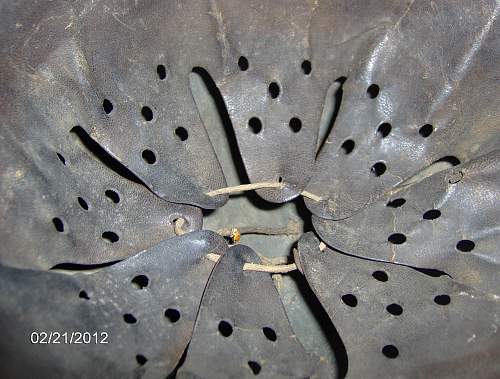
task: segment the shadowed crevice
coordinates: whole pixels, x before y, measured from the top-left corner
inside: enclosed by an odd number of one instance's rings
[[[88,151],[91,155],[107,167],[112,170],[117,174],[126,179],[144,186],[149,189],[134,173],[110,154],[98,143],[93,139],[90,136],[81,126],[74,126],[70,131],[81,143]]]
[[[202,67],[193,67],[192,73],[200,77],[204,85],[203,89],[198,88],[190,82],[191,91],[201,117],[217,156],[222,147],[217,145],[223,143],[227,146],[230,152],[233,167],[237,174],[239,184],[243,184],[250,183],[238,145],[232,122],[231,120],[221,93],[215,82],[207,70]],[[210,110],[206,103],[207,101],[213,103],[219,119],[219,124],[221,124],[224,132],[225,138],[224,142],[215,141],[210,135],[211,120],[204,119]],[[265,201],[254,191],[250,191],[240,195],[234,195],[231,197],[243,196],[247,197],[256,208],[267,210],[275,209],[284,205]],[[215,210],[203,210],[204,217],[210,214]],[[218,156],[219,161],[222,167],[223,160]],[[229,176],[225,173],[226,179]]]
[[[65,263],[60,263],[50,268],[50,270],[54,270],[75,271],[79,271],[94,270],[102,268],[111,266],[122,261],[123,260],[116,260],[114,261],[97,264],[87,264]]]
[[[316,151],[316,156],[318,156],[328,137],[331,133],[342,103],[343,91],[343,85],[347,79],[346,77],[340,77],[328,88],[321,117],[320,128],[318,132],[317,146]]]
[[[346,376],[348,369],[348,356],[345,346],[332,321],[312,290],[309,285],[305,277],[297,271],[294,271],[289,274],[296,283],[301,295],[310,309],[327,340],[329,345],[334,354],[337,370],[338,370],[336,378],[343,378]]]

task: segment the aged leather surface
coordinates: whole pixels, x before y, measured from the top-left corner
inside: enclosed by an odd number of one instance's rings
[[[444,271],[456,280],[479,290],[499,295],[500,266],[500,253],[498,249],[500,238],[498,223],[500,219],[499,195],[500,181],[500,151],[497,150],[489,154],[435,174],[419,182],[395,189],[350,218],[336,221],[313,217],[314,226],[321,238],[331,246],[344,252],[367,258],[418,267]],[[401,240],[392,240],[399,235]]]
[[[208,253],[222,254],[227,247],[223,238],[212,232],[203,231],[169,239],[135,256],[114,265],[92,273],[84,272],[73,273],[34,271],[0,266],[0,287],[2,291],[2,302],[0,308],[3,338],[0,344],[0,351],[3,358],[0,367],[3,377],[94,378],[98,377],[115,378],[163,378],[174,369],[189,342],[203,292],[214,263],[204,256]],[[74,332],[85,333],[85,337],[79,336]],[[30,340],[32,332],[39,333]],[[42,332],[46,332],[46,338],[41,337]],[[97,332],[97,340],[92,336]]]
[[[77,264],[99,264],[123,259],[148,248],[165,239],[175,236],[174,221],[179,218],[186,220],[184,228],[186,232],[202,229],[202,212],[196,207],[164,201],[148,190],[145,186],[119,174],[105,164],[82,143],[75,130],[62,133],[52,129],[46,130],[36,127],[28,129],[29,134],[23,134],[22,130],[15,128],[6,135],[0,149],[4,164],[3,169],[0,173],[0,187],[2,194],[0,201],[0,236],[2,243],[0,250],[0,262],[5,265],[29,268],[48,269],[58,264],[70,263]],[[113,239],[105,238],[110,232]]]
[[[178,378],[250,378],[256,376],[268,378],[278,378],[331,377],[335,373],[329,373],[325,362],[305,351],[291,328],[277,291],[269,274],[255,271],[243,271],[244,262],[261,263],[257,254],[247,246],[239,245],[230,248],[220,259],[213,271],[204,294],[195,326],[192,339],[188,349],[185,362],[178,373]]]
[[[341,104],[334,126],[318,156],[314,174],[306,189],[324,199],[320,202],[307,200],[308,207],[315,215],[330,219],[342,219],[350,217],[380,196],[440,159],[453,156],[463,163],[498,148],[500,137],[498,122],[500,100],[496,93],[500,71],[497,61],[500,54],[499,4],[495,1],[462,1],[453,3],[418,1],[395,2],[360,1],[347,4],[340,2],[322,2],[317,11],[318,15],[312,39],[321,52],[318,61],[336,68],[336,77],[346,77]],[[372,169],[376,163],[385,164],[385,172],[376,177]],[[354,148],[348,155],[341,146],[348,140],[355,142]],[[373,84],[378,86],[377,96],[372,99],[368,91]],[[379,129],[383,123],[390,124],[390,131]],[[333,28],[335,33],[324,33]]]
[[[491,357],[499,352],[491,337],[497,328],[498,278],[498,162],[500,99],[497,93],[500,74],[499,2],[494,0],[463,0],[452,2],[397,0],[315,1],[154,0],[0,1],[0,121],[0,225],[2,281],[8,295],[2,302],[8,331],[56,323],[83,328],[105,320],[114,328],[124,328],[107,317],[121,306],[103,301],[96,315],[83,307],[95,301],[73,297],[80,284],[107,296],[116,296],[106,285],[128,277],[118,293],[128,300],[131,273],[157,244],[171,247],[188,266],[209,270],[212,264],[193,260],[206,246],[202,234],[187,234],[178,247],[172,223],[182,216],[187,232],[202,229],[201,208],[214,209],[227,202],[227,196],[207,196],[210,191],[227,186],[225,178],[190,91],[189,76],[192,71],[204,72],[215,85],[220,107],[228,114],[248,178],[252,183],[282,181],[285,188],[257,190],[262,199],[278,203],[289,201],[305,190],[322,200],[305,199],[319,236],[344,254],[305,257],[305,274],[348,347],[353,376],[378,375],[431,376],[443,368],[451,376],[466,372],[482,378],[499,373]],[[259,376],[314,375],[315,358],[305,359],[302,347],[296,343],[267,275],[233,272],[243,258],[255,258],[246,248],[235,248],[235,257],[225,256],[219,265],[235,277],[213,276],[207,291],[214,304],[203,304],[195,336],[180,374],[217,377],[220,366],[237,375],[254,376],[249,360],[260,365]],[[147,367],[136,367],[137,341],[125,332],[121,349],[97,359],[92,352],[74,358],[89,377],[99,368],[129,376],[170,374],[186,345],[198,310],[190,303],[189,323],[173,354],[156,361],[149,351]],[[213,357],[201,353],[218,333],[212,328],[219,310],[235,306],[231,290],[242,293],[244,313],[233,316],[241,322],[254,321],[247,336],[236,334]],[[3,345],[9,372],[45,372],[60,352],[55,345],[48,351],[11,349]],[[184,278],[195,287],[197,300],[206,276],[189,277],[185,265],[169,267],[167,250],[146,260],[154,275]],[[368,287],[358,303],[370,311],[360,314],[337,310],[339,291],[351,284]],[[404,300],[423,315],[393,319],[380,305],[396,296],[398,287],[406,289]],[[90,265],[121,261],[88,276],[18,269],[46,269],[64,263]],[[277,314],[278,343],[283,332],[290,343],[271,350],[258,330],[271,310]],[[322,110],[334,88],[341,88],[337,100],[325,141],[317,141]],[[398,279],[390,290],[368,284],[365,274],[378,267]],[[379,338],[400,344],[400,360],[387,360],[379,351]],[[177,340],[158,326],[154,320],[154,350]],[[443,270],[452,277],[430,278],[403,265]],[[431,301],[437,291],[448,291],[452,303],[441,309]],[[247,283],[267,293],[261,308],[255,306]],[[161,288],[142,303],[145,307],[173,294]],[[435,163],[456,166],[422,180],[422,172],[436,169]],[[399,209],[385,206],[395,194],[408,196]],[[72,373],[69,358],[56,366],[56,374]],[[403,231],[407,240],[395,247],[387,237]],[[474,248],[456,251],[458,241],[473,240]],[[421,219],[432,207],[442,214],[433,220]],[[23,311],[34,298],[35,308],[25,319]],[[94,358],[106,366],[88,367]],[[31,295],[36,288],[48,302]],[[354,280],[338,281],[348,271]],[[427,296],[415,304],[410,296]],[[32,357],[33,366],[25,366],[25,357]],[[81,308],[89,317],[80,317]]]
[[[497,358],[500,347],[498,313],[500,309],[499,296],[478,290],[458,282],[445,275],[434,277],[405,266],[369,260],[347,255],[328,248],[319,250],[320,241],[311,233],[306,233],[299,242],[298,255],[302,269],[311,287],[330,317],[345,346],[348,357],[347,378],[378,378],[382,377],[415,378],[441,377],[445,378],[468,377],[489,378],[499,376],[500,366]]]

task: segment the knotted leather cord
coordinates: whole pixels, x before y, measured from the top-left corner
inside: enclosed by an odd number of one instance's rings
[[[275,188],[282,189],[286,186],[284,182],[261,182],[259,183],[243,184],[241,185],[222,188],[208,192],[207,195],[212,197],[223,194],[230,194],[238,192],[242,192],[259,189],[268,188]],[[319,196],[311,193],[307,191],[302,191],[301,195],[310,199],[314,201],[319,201],[324,200]]]

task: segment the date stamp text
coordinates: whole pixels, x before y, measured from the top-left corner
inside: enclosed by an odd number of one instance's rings
[[[103,331],[101,332],[86,332],[76,331],[66,332],[52,331],[48,332],[44,331],[38,332],[35,331],[30,334],[30,342],[33,344],[100,344],[108,344],[108,333]]]

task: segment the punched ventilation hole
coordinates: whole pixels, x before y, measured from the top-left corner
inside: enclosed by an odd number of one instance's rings
[[[142,289],[148,286],[149,282],[149,278],[147,276],[143,275],[136,275],[131,281],[131,282],[136,288],[141,289]]]
[[[189,222],[183,217],[177,217],[172,220],[171,223],[172,226],[176,235],[182,234],[182,233],[186,232],[189,227]]]
[[[384,174],[386,170],[386,166],[385,163],[381,162],[377,162],[372,166],[371,171],[372,175],[373,175],[376,177],[378,177]]]
[[[392,359],[396,358],[399,354],[399,352],[396,346],[392,345],[387,345],[382,348],[382,354],[386,357]]]
[[[419,134],[423,137],[426,138],[430,136],[432,133],[434,129],[432,125],[428,124],[424,124],[419,130]]]
[[[119,241],[119,237],[116,233],[109,231],[105,231],[107,232],[102,233],[102,237],[106,242],[111,243],[115,243]]]
[[[181,141],[185,141],[187,140],[189,135],[187,130],[183,127],[177,127],[175,130],[175,134]]]
[[[106,114],[110,114],[111,113],[113,109],[113,105],[111,101],[107,99],[104,99],[103,102],[102,107],[103,105],[103,109]]]
[[[391,234],[388,238],[388,241],[393,244],[398,244],[396,245],[402,244],[406,242],[406,237],[404,234],[400,233],[393,233],[395,234]]]
[[[390,133],[392,128],[390,123],[383,123],[378,127],[377,132],[377,133],[383,138],[387,137]]]
[[[289,126],[294,133],[296,133],[300,131],[302,126],[302,123],[300,119],[296,117],[293,117],[289,122]]]
[[[345,294],[347,295],[343,295],[341,298],[344,303],[350,307],[356,307],[358,303],[356,296],[352,294]]]
[[[82,209],[87,210],[89,209],[88,203],[81,197],[77,197],[77,200],[79,204]]]
[[[261,121],[257,118],[256,117],[252,117],[249,121],[248,123],[250,130],[255,134],[259,134],[262,129],[262,125]]]
[[[156,71],[159,79],[161,80],[165,80],[166,78],[166,69],[164,65],[160,64],[159,66],[158,64]]]
[[[150,107],[146,106],[143,106],[141,110],[141,114],[145,120],[149,122],[150,121],[153,119],[153,112]]]
[[[142,157],[145,162],[150,165],[155,163],[156,161],[156,156],[154,152],[150,150],[147,149],[142,152]]]
[[[439,295],[435,296],[434,301],[437,304],[443,306],[450,304],[451,300],[449,296],[445,294],[441,294],[443,295]]]
[[[120,198],[119,194],[115,191],[111,190],[106,190],[105,192],[105,196],[111,201],[116,204],[120,202]]]
[[[238,65],[241,71],[246,71],[249,67],[249,63],[247,58],[243,56],[240,56],[238,60]]]
[[[81,290],[79,293],[79,298],[87,300],[89,300],[89,297],[87,293],[85,292],[87,291]]]
[[[57,231],[61,233],[64,232],[64,224],[62,220],[60,218],[56,217],[52,219],[52,221],[56,230]]]
[[[456,248],[460,251],[464,252],[468,252],[472,251],[475,247],[475,243],[473,241],[469,240],[462,240],[457,243]]]
[[[279,96],[280,92],[280,88],[278,84],[275,82],[271,82],[268,88],[268,90],[271,97],[271,98],[275,99]]]
[[[248,365],[252,371],[254,375],[258,375],[260,373],[261,369],[261,368],[260,364],[254,361],[248,361]]]
[[[165,311],[164,315],[171,323],[175,323],[179,320],[181,316],[179,311],[176,309],[170,308]]]
[[[134,324],[138,321],[137,320],[132,314],[124,314],[123,317],[124,321],[129,324]]]
[[[367,96],[368,94],[369,98],[373,98],[372,99],[377,97],[379,93],[380,89],[378,85],[376,84],[371,84],[367,89]]]
[[[435,209],[433,209],[426,211],[423,215],[423,219],[428,220],[433,220],[438,218],[441,216],[441,212],[439,210]]]
[[[377,280],[383,282],[384,282],[388,281],[388,276],[386,272],[382,271],[376,271],[372,273],[372,277]]]
[[[228,322],[224,320],[223,320],[219,322],[218,329],[220,334],[225,337],[229,337],[232,333],[233,332],[233,328],[231,324]]]
[[[137,355],[136,356],[136,360],[139,365],[142,366],[148,361],[146,357],[144,355],[140,354],[139,354]]]
[[[64,156],[59,153],[56,153],[58,158],[64,166],[65,164],[66,166],[66,161]]]
[[[395,316],[398,316],[402,314],[403,312],[403,308],[398,304],[393,303],[393,304],[388,305],[386,308],[387,312]]]
[[[275,332],[272,328],[268,327],[263,327],[263,333],[267,339],[273,342],[277,340],[277,336]]]
[[[406,200],[402,198],[398,198],[388,202],[386,205],[388,207],[396,208],[400,207],[406,203]]]
[[[355,147],[355,143],[353,140],[349,139],[345,141],[344,141],[341,147],[345,155],[347,155],[351,153],[354,149]]]
[[[312,69],[312,65],[310,61],[308,60],[304,60],[301,65],[301,68],[303,72],[305,75],[309,75],[311,73]]]

